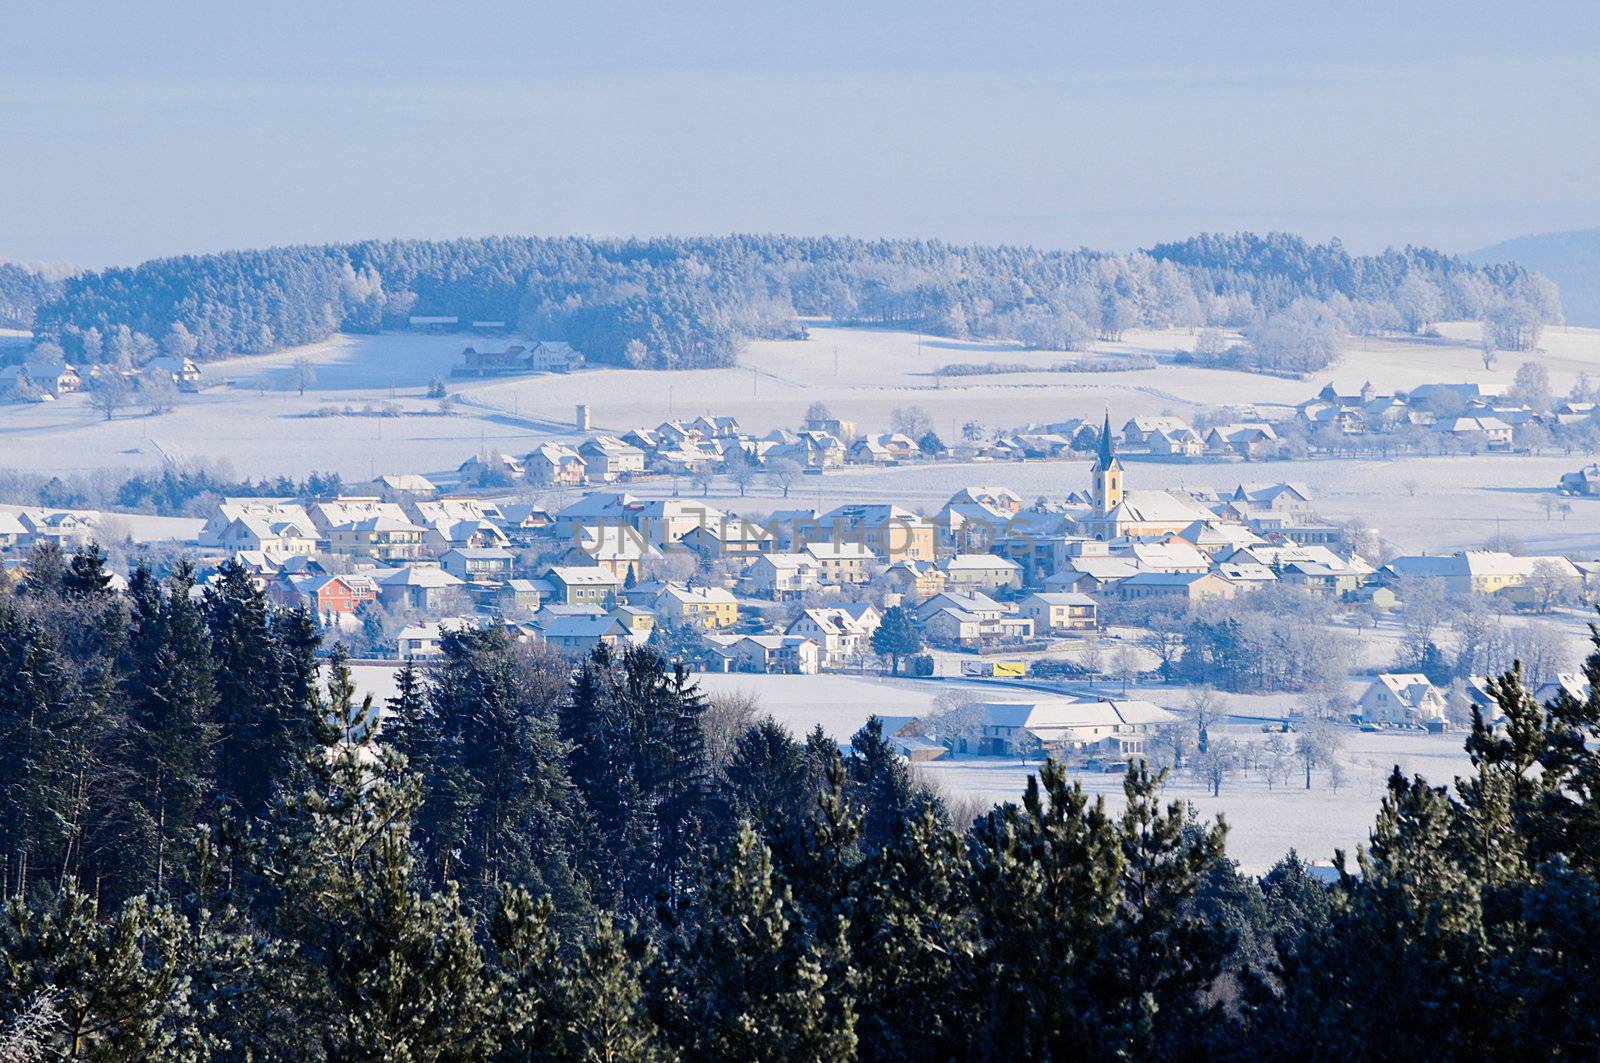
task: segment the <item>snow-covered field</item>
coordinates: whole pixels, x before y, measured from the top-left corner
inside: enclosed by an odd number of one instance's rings
[[[1439,737],[1396,733],[1369,734],[1350,730],[1345,734],[1344,779],[1339,791],[1329,790],[1324,773],[1315,774],[1312,790],[1303,789],[1303,779],[1270,788],[1259,775],[1230,778],[1215,799],[1204,785],[1182,773],[1169,778],[1166,791],[1170,799],[1191,802],[1203,817],[1223,816],[1230,826],[1229,851],[1250,872],[1262,872],[1293,846],[1307,859],[1331,859],[1335,848],[1353,849],[1366,840],[1390,772],[1396,763],[1407,773],[1420,772],[1435,783],[1446,783],[1469,768],[1459,734]],[[844,741],[872,715],[911,715],[930,712],[938,695],[963,691],[987,700],[1027,700],[1048,695],[1023,689],[960,683],[929,683],[842,676],[705,675],[699,681],[707,691],[744,690],[756,694],[765,710],[799,737],[820,723],[829,736]],[[932,784],[945,793],[990,803],[1017,799],[1040,762],[986,757],[964,757],[917,766]],[[1120,775],[1086,774],[1079,776],[1089,791],[1105,795],[1110,808],[1122,807]],[[1293,698],[1229,699],[1234,711],[1269,714],[1287,709]],[[1180,706],[1187,692],[1159,688],[1134,691],[1131,695]],[[1260,726],[1239,722],[1225,730],[1240,741],[1263,739]]]
[[[1078,354],[1024,350],[1007,342],[946,340],[890,330],[839,328],[813,322],[808,340],[754,342],[736,368],[677,372],[595,369],[578,373],[470,381],[450,380],[450,390],[462,400],[448,417],[425,394],[429,379],[447,375],[464,345],[499,346],[507,339],[399,334],[345,336],[268,356],[235,358],[206,365],[207,376],[233,385],[184,398],[175,413],[151,418],[129,409],[108,423],[78,394],[54,403],[0,406],[0,464],[55,473],[159,465],[167,459],[227,459],[239,474],[251,476],[332,469],[351,479],[376,472],[449,470],[482,448],[524,453],[545,438],[575,438],[570,428],[575,403],[590,403],[596,428],[617,431],[674,417],[729,412],[754,430],[797,424],[808,404],[818,400],[865,430],[884,430],[895,407],[922,405],[941,434],[971,419],[996,428],[1098,415],[1108,407],[1115,418],[1169,410],[1180,413],[1224,403],[1292,403],[1311,396],[1328,378],[1347,391],[1370,379],[1381,391],[1441,380],[1507,384],[1523,356],[1504,354],[1494,369],[1485,372],[1473,343],[1476,324],[1445,325],[1443,340],[1357,340],[1335,368],[1308,382],[1170,364],[1173,356],[1195,342],[1188,330],[1133,331],[1122,342],[1096,344],[1095,357],[1147,354],[1164,363],[1153,369],[1071,374],[1040,372],[957,378],[934,376],[935,368],[951,362],[1018,362],[1043,368]],[[1543,360],[1559,393],[1583,371],[1600,380],[1600,330],[1553,328],[1545,334]],[[319,408],[379,406],[393,402],[410,415],[398,418],[305,416]],[[1501,457],[1478,459],[1475,475],[1450,469],[1449,480],[1499,482]],[[1233,466],[1169,468],[1169,480],[1237,477]],[[1548,459],[1514,481],[1544,484],[1575,460]],[[317,378],[302,397],[292,388],[293,364],[302,357],[316,365]],[[1360,462],[1353,483],[1368,475]]]
[[[1363,733],[1352,730],[1345,733],[1344,779],[1338,791],[1329,788],[1325,772],[1314,773],[1312,790],[1304,789],[1303,776],[1269,788],[1259,774],[1228,778],[1219,797],[1211,797],[1210,788],[1182,772],[1169,777],[1165,790],[1168,799],[1189,802],[1203,819],[1222,818],[1228,825],[1228,853],[1248,873],[1262,873],[1293,847],[1304,859],[1330,861],[1336,849],[1346,850],[1353,864],[1355,847],[1366,843],[1390,773],[1397,764],[1405,774],[1420,773],[1435,785],[1445,784],[1470,770],[1460,734],[1433,736],[1405,733]],[[917,769],[945,793],[969,795],[985,802],[1015,800],[1038,763],[993,758],[963,758],[920,765]],[[1124,806],[1120,775],[1079,774],[1086,790],[1103,795],[1113,813]],[[1241,724],[1224,729],[1238,740],[1262,739],[1259,728]]]

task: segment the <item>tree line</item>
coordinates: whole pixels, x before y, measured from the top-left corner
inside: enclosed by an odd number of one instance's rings
[[[9,1059],[338,1060],[775,1060],[1588,1058],[1600,1047],[1593,932],[1599,928],[1600,633],[1586,668],[1592,694],[1535,706],[1515,669],[1493,688],[1506,728],[1476,722],[1468,739],[1474,771],[1451,791],[1395,776],[1356,869],[1328,889],[1293,854],[1257,880],[1226,858],[1224,828],[1160,798],[1160,776],[1132,768],[1118,813],[1047,761],[1020,798],[965,823],[908,772],[874,719],[843,749],[819,730],[799,741],[768,718],[716,731],[708,702],[684,670],[646,648],[565,661],[489,627],[450,634],[436,666],[402,668],[386,705],[359,697],[341,646],[322,647],[305,613],[273,609],[239,566],[197,593],[186,566],[161,579],[140,567],[118,593],[93,548],[72,556],[37,550],[21,583],[0,595],[0,832],[7,903],[0,919],[0,1043]]]
[[[1410,248],[1354,257],[1336,242],[1314,246],[1293,235],[1204,236],[1131,254],[952,244],[928,240],[870,240],[746,235],[642,240],[509,237],[444,241],[372,241],[179,257],[78,274],[34,298],[39,338],[78,361],[141,364],[157,352],[198,357],[263,352],[322,339],[335,332],[404,328],[413,314],[501,322],[546,339],[570,341],[595,362],[666,368],[730,365],[748,339],[801,336],[800,316],[827,315],[838,321],[900,327],[943,335],[1015,338],[1039,348],[1079,349],[1096,339],[1117,340],[1128,328],[1212,325],[1246,329],[1256,353],[1243,361],[1264,367],[1305,368],[1306,360],[1326,357],[1344,331],[1423,330],[1431,321],[1460,317],[1493,319],[1516,347],[1530,346],[1540,324],[1559,317],[1559,302],[1548,282],[1513,265],[1475,266],[1435,251]]]

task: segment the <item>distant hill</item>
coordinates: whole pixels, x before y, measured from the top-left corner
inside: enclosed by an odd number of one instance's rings
[[[1465,254],[1466,260],[1479,264],[1514,262],[1522,267],[1545,275],[1559,287],[1567,324],[1600,327],[1600,228],[1528,235]]]
[[[1096,338],[1116,340],[1125,328],[1225,324],[1241,328],[1271,321],[1300,364],[1323,348],[1309,333],[1402,328],[1469,315],[1484,298],[1508,304],[1531,279],[1517,266],[1476,266],[1438,251],[1412,247],[1366,256],[1351,255],[1337,241],[1315,245],[1288,233],[1205,235],[1131,254],[948,244],[940,241],[744,235],[623,240],[519,237],[289,247],[170,258],[70,277],[32,313],[34,332],[76,362],[145,361],[160,347],[187,356],[264,352],[322,339],[333,332],[407,328],[414,317],[506,322],[539,337],[569,341],[593,362],[683,368],[730,365],[747,339],[800,336],[799,317],[815,315],[955,336],[1008,337],[1049,349],[1081,349]]]

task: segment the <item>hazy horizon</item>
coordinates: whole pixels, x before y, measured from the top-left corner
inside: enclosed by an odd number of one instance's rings
[[[690,13],[613,3],[554,10],[478,3],[446,12],[420,6],[356,3],[331,11],[295,1],[267,11],[208,11],[170,2],[94,12],[60,6],[0,12],[0,33],[11,43],[0,68],[0,142],[12,147],[0,183],[0,258],[93,267],[186,252],[389,237],[441,238],[495,234],[630,236],[740,232],[936,237],[954,241],[1125,250],[1202,231],[1285,230],[1319,241],[1338,236],[1355,252],[1414,243],[1463,252],[1526,234],[1600,225],[1599,143],[1583,133],[1600,100],[1592,69],[1600,10],[1579,3],[1548,6],[1537,19],[1429,2],[1394,10],[1294,15],[1264,3],[1117,13],[1025,4],[980,17],[905,5],[815,5],[802,14],[703,4]]]

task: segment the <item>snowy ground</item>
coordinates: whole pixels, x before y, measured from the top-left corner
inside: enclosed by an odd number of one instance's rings
[[[1309,382],[1173,365],[1172,357],[1195,342],[1188,330],[1133,331],[1123,342],[1096,344],[1095,357],[1147,354],[1163,363],[1154,369],[1071,374],[1042,372],[956,378],[934,376],[936,367],[953,362],[1020,362],[1043,369],[1078,353],[1027,351],[1006,342],[947,340],[888,330],[854,329],[812,324],[809,340],[754,342],[737,368],[678,372],[595,369],[576,374],[449,382],[462,401],[448,417],[425,394],[430,379],[448,375],[463,346],[507,343],[482,337],[409,335],[345,336],[285,352],[208,363],[207,378],[232,385],[184,398],[174,413],[150,418],[129,409],[108,423],[78,394],[53,403],[0,406],[0,464],[57,473],[103,468],[154,467],[169,459],[227,458],[238,473],[251,476],[331,469],[349,478],[385,472],[450,470],[482,448],[524,453],[546,438],[575,438],[570,426],[575,403],[589,403],[597,429],[616,430],[705,413],[732,413],[753,430],[796,424],[813,400],[868,430],[884,430],[895,407],[921,405],[942,434],[971,419],[996,428],[1098,415],[1109,406],[1114,418],[1232,403],[1292,403],[1306,399],[1327,379],[1352,392],[1369,378],[1382,391],[1442,380],[1507,384],[1523,356],[1504,354],[1492,372],[1484,370],[1473,345],[1476,324],[1444,325],[1449,340],[1356,340],[1339,365]],[[1600,380],[1600,330],[1548,329],[1540,356],[1560,393],[1584,370]],[[306,416],[319,408],[395,404],[409,415],[399,418]],[[302,357],[315,364],[317,376],[303,397],[292,388],[293,364]],[[1501,483],[1500,457],[1481,460],[1469,481]],[[1210,476],[1191,466],[1170,468],[1171,478]],[[1553,483],[1542,466],[1523,477],[1530,483]],[[1550,470],[1566,470],[1578,460],[1548,459]]]

